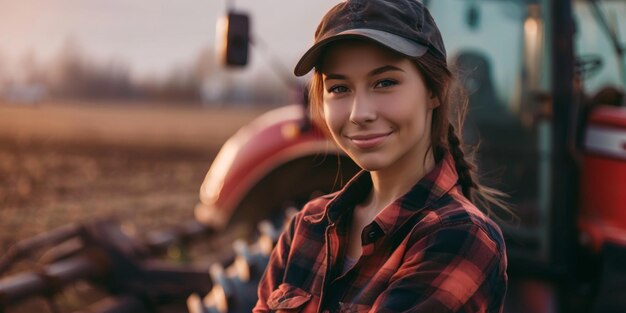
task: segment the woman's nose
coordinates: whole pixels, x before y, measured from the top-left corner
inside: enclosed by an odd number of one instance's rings
[[[376,108],[371,98],[367,94],[363,93],[357,93],[353,99],[352,108],[350,116],[350,121],[353,123],[358,125],[370,122],[376,120],[377,116]]]

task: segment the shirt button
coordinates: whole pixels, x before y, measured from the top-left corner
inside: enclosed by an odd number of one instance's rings
[[[368,237],[371,239],[374,239],[376,237],[376,233],[375,231],[371,231],[368,233]]]

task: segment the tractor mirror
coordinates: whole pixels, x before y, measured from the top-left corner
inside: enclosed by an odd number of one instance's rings
[[[248,61],[249,41],[249,18],[247,14],[237,13],[230,11],[227,16],[223,17],[218,20],[216,41],[217,55],[221,64],[229,66],[241,67],[247,65]]]

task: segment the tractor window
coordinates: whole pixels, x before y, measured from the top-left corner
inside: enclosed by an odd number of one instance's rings
[[[624,56],[619,56],[616,52],[609,33],[613,32],[618,42],[622,47],[626,47],[626,22],[624,18],[626,14],[626,1],[597,1],[597,8],[589,1],[574,1],[576,29],[574,40],[576,52],[579,62],[585,62],[586,66],[583,75],[583,86],[587,94],[592,96],[603,88],[610,86],[624,90],[626,86],[626,69]],[[605,23],[599,19],[599,14],[603,16]]]
[[[448,52],[449,63],[456,71],[461,83],[469,94],[469,106],[464,132],[465,143],[481,146],[476,157],[483,183],[510,194],[509,201],[520,220],[501,224],[507,238],[507,248],[511,260],[528,259],[542,261],[548,258],[549,244],[548,229],[550,182],[550,123],[548,117],[541,118],[542,90],[546,90],[546,68],[543,64],[543,25],[539,6],[528,1],[452,0],[429,1],[429,7],[442,32]],[[502,214],[502,219],[511,220],[508,215]]]

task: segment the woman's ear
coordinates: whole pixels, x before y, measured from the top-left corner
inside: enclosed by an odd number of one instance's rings
[[[429,101],[428,102],[428,106],[430,109],[434,109],[438,107],[440,104],[439,98],[432,93],[430,93]]]

